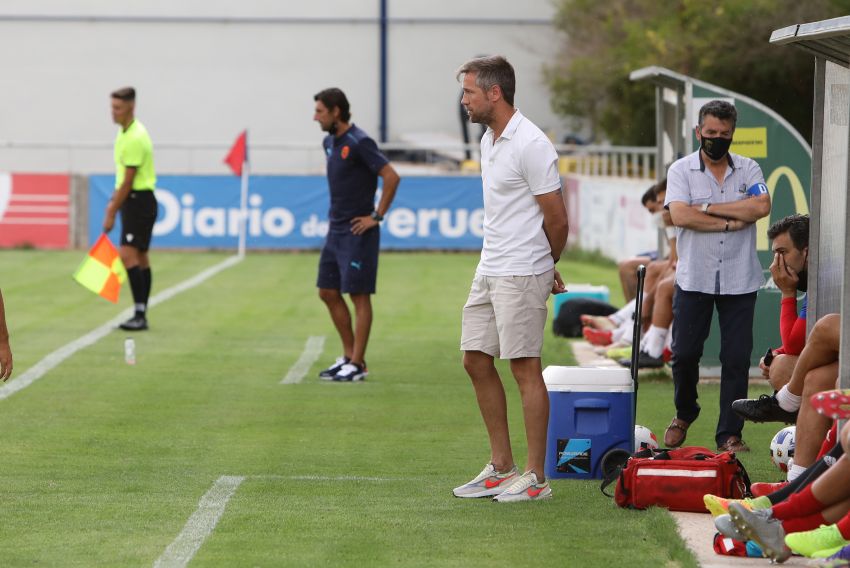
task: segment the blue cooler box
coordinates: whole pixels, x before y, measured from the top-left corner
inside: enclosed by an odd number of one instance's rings
[[[610,450],[618,448],[632,453],[634,446],[634,386],[629,370],[625,368],[548,366],[543,372],[550,402],[550,411],[545,468],[546,478],[572,478],[583,479],[602,478],[601,463],[603,456]]]
[[[553,296],[553,314],[557,316],[561,306],[565,301],[581,297],[591,298],[608,303],[610,294],[608,287],[603,285],[598,286],[589,284],[580,284],[566,283],[567,291]]]

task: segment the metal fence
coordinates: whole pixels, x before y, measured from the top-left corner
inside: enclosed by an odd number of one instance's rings
[[[0,171],[61,172],[81,173],[108,172],[112,169],[112,143],[83,141],[63,143],[38,141],[0,141]],[[644,179],[655,179],[655,148],[599,145],[555,145],[561,159],[559,172],[593,176],[611,176]],[[479,144],[441,143],[418,144],[408,143],[385,143],[380,147],[408,173],[419,175],[452,175],[478,172]],[[324,172],[325,157],[319,143],[270,143],[259,142],[249,144],[252,174],[315,174]],[[227,174],[223,159],[230,147],[227,142],[155,142],[157,172],[164,174]]]

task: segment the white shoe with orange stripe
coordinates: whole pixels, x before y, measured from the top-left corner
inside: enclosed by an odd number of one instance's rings
[[[518,473],[518,469],[515,464],[508,472],[500,473],[495,468],[492,463],[488,463],[480,474],[468,483],[454,489],[453,493],[455,497],[468,498],[491,497],[502,493],[517,477]]]
[[[547,479],[543,483],[539,483],[535,472],[529,471],[519,477],[504,491],[493,498],[494,501],[501,502],[533,501],[547,499],[552,496],[552,491]]]

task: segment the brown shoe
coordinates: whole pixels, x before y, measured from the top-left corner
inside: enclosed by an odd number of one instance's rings
[[[676,448],[682,445],[686,438],[687,430],[691,424],[681,419],[674,418],[666,429],[664,437],[664,443],[667,448]]]
[[[723,443],[718,446],[718,451],[731,451],[736,453],[743,452],[749,452],[750,450],[749,446],[741,439],[735,436],[731,436]]]

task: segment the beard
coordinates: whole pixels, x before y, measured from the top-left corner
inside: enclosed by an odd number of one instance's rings
[[[468,119],[471,123],[480,124],[489,124],[492,118],[492,110],[488,109],[481,111],[477,112],[473,112],[467,109]]]

